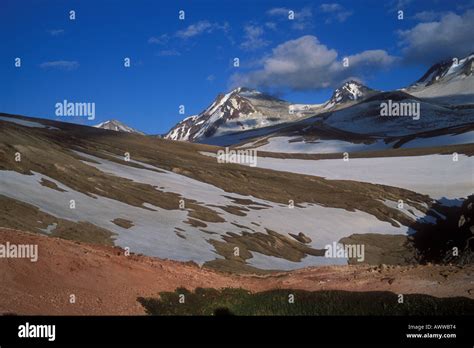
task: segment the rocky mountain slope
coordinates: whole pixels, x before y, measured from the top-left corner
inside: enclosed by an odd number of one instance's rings
[[[406,89],[407,92],[417,97],[435,100],[435,101],[451,105],[462,104],[474,104],[474,52],[466,57],[456,58],[438,63],[432,66],[421,79],[411,86]]]
[[[210,106],[198,115],[191,116],[186,118],[170,130],[165,136],[165,139],[189,141],[195,142],[204,141],[208,138],[219,136],[224,134],[257,129],[270,126],[297,120],[304,116],[313,113],[314,107],[305,107],[296,105],[292,107],[290,103],[255,90],[241,87],[233,90],[226,94],[220,94]]]

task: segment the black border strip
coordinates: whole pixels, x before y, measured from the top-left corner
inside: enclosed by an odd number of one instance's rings
[[[156,344],[189,344],[194,346],[200,344],[278,344],[292,345],[301,344],[392,344],[431,345],[446,344],[451,346],[462,344],[471,347],[474,341],[473,316],[454,316],[402,317],[398,316],[376,317],[367,316],[361,317],[348,316],[306,317],[239,317],[235,316],[207,317],[176,317],[138,316],[109,317],[45,316],[2,316],[0,320],[0,344],[2,348],[12,345],[26,345],[34,343],[49,344],[127,344],[131,345]],[[56,337],[55,342],[50,342],[45,338],[18,338],[18,327],[27,323],[39,325],[55,325]],[[455,325],[455,329],[447,330],[423,330],[419,333],[456,333],[456,338],[407,338],[407,333],[418,333],[408,329],[408,325],[428,325]]]

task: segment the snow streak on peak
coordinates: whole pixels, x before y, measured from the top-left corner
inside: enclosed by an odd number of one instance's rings
[[[472,75],[474,68],[474,53],[461,59],[454,58],[449,60],[444,61],[433,65],[417,82],[414,86],[427,86],[450,79],[456,77],[467,76]]]
[[[471,104],[474,97],[474,54],[472,54],[460,59],[453,59],[438,63],[429,68],[423,77],[407,89],[407,92],[419,98],[429,98],[447,104]]]
[[[143,134],[145,134],[133,128],[128,126],[121,122],[117,120],[109,120],[104,122],[103,122],[96,125],[93,127],[103,129],[130,133]]]
[[[186,118],[170,130],[165,136],[165,139],[191,141],[198,141],[213,136],[253,129],[264,127],[296,119],[298,116],[290,112],[289,107],[289,103],[259,91],[245,87],[238,87],[225,94],[219,94],[213,102],[202,112],[199,115]]]
[[[375,91],[367,87],[359,82],[354,80],[351,80],[346,82],[340,87],[335,90],[330,100],[326,104],[325,108],[329,109],[341,104],[349,102],[357,101],[367,97],[367,96]]]

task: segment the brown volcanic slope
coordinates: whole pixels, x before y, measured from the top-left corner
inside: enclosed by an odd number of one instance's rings
[[[0,244],[37,244],[39,256],[37,263],[24,259],[0,259],[0,313],[65,315],[121,315],[144,314],[144,310],[137,300],[139,296],[156,297],[159,292],[175,290],[178,286],[192,290],[197,287],[223,288],[228,287],[240,287],[254,291],[261,291],[280,288],[310,290],[389,291],[399,294],[418,293],[442,297],[462,296],[474,299],[473,265],[463,267],[443,266],[375,267],[371,266],[331,266],[305,269],[263,276],[233,275],[200,268],[196,265],[136,255],[125,256],[121,248],[80,243],[0,227]],[[68,303],[71,293],[76,296],[76,304]]]

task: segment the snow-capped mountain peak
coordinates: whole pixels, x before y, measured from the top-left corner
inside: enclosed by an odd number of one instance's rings
[[[409,87],[394,91],[384,92],[370,88],[355,80],[348,80],[335,90],[329,100],[322,104],[293,104],[256,90],[244,87],[238,87],[225,94],[219,94],[213,102],[203,111],[180,122],[165,135],[166,139],[217,144],[230,144],[253,137],[275,132],[288,124],[297,123],[308,117],[313,117],[318,122],[327,121],[330,126],[335,128],[349,126],[345,131],[361,132],[362,119],[372,122],[381,120],[371,116],[380,112],[380,102],[388,99],[407,100],[415,100],[420,103],[426,116],[415,125],[431,128],[434,122],[430,115],[444,114],[451,111],[445,109],[446,105],[463,105],[463,109],[469,109],[474,97],[474,53],[462,58],[450,60],[433,65],[417,83]],[[374,134],[393,134],[392,124],[385,120],[377,124],[379,128],[372,129]],[[399,129],[403,129],[409,119],[398,119]],[[358,122],[354,122],[354,114],[358,115]],[[411,131],[417,127],[410,123]],[[456,123],[450,120],[450,126]],[[343,125],[339,119],[344,120]]]
[[[145,134],[133,128],[128,126],[121,122],[117,120],[109,120],[104,122],[103,122],[96,125],[93,127],[103,129],[130,133],[143,134]]]
[[[258,94],[262,93],[257,90],[246,87],[237,87],[231,91],[231,94],[237,94],[244,93],[242,94],[248,93],[252,93]]]
[[[225,94],[219,94],[213,102],[202,112],[198,115],[192,116],[183,120],[170,130],[165,136],[166,139],[189,141],[196,141],[216,135],[219,135],[264,127],[295,119],[299,116],[289,112],[289,103],[259,91],[245,87],[238,87]]]
[[[358,83],[354,82],[350,81],[352,82],[345,83],[342,88],[343,90],[347,91],[353,100],[357,100],[358,98],[363,96],[363,92],[361,90],[362,85]]]
[[[428,70],[417,82],[406,89],[407,92],[419,98],[429,98],[447,104],[460,104],[471,103],[474,96],[474,52],[465,57],[458,59],[455,58],[438,63],[429,68]]]
[[[326,104],[325,108],[328,109],[344,103],[356,101],[361,100],[367,97],[375,92],[375,91],[371,89],[359,82],[354,80],[351,80],[346,82],[341,86],[334,91],[332,96]]]
[[[200,142],[212,137],[216,137],[233,133],[257,129],[300,120],[305,117],[312,116],[346,103],[360,101],[377,92],[354,80],[350,80],[334,91],[332,98],[324,104],[293,104],[257,90],[245,87],[238,87],[225,94],[219,94],[213,102],[200,114],[186,118],[180,122],[165,135],[165,139]]]
[[[425,74],[416,82],[414,86],[429,86],[433,84],[442,82],[456,77],[469,76],[473,74],[474,70],[474,53],[471,54],[461,59],[454,58],[440,62],[431,66]]]

